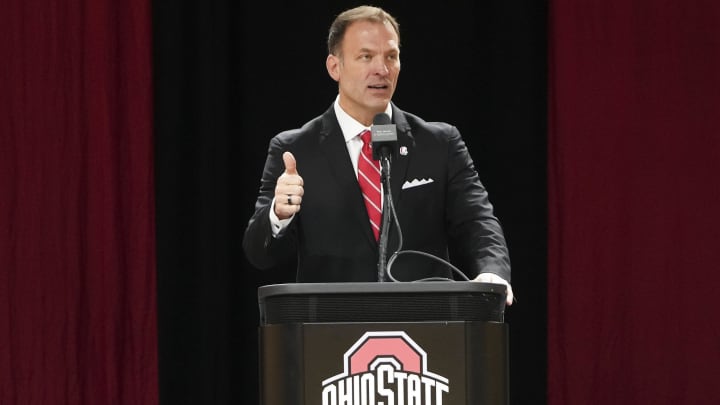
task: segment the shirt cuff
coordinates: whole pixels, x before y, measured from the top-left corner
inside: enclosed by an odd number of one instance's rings
[[[274,197],[271,204],[271,208],[269,211],[269,217],[271,225],[272,235],[276,238],[282,235],[283,232],[287,227],[290,223],[294,217],[294,215],[288,218],[283,220],[279,219],[275,213],[274,209],[275,203],[275,199]]]

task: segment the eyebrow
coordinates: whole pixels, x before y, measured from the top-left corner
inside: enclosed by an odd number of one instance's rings
[[[358,53],[381,53],[368,48],[362,48],[360,49],[359,49]],[[392,53],[399,54],[399,49],[395,48],[393,48],[388,51],[384,53]]]

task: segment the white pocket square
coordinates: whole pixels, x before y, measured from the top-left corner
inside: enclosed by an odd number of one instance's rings
[[[411,181],[407,181],[403,184],[402,189],[406,189],[420,186],[434,182],[435,181],[431,178],[426,178],[428,179],[423,179],[417,180],[419,179],[414,179]]]

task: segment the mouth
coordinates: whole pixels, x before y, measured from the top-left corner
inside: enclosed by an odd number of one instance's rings
[[[378,84],[374,85],[369,85],[368,87],[369,89],[378,90],[386,90],[390,87],[386,84]]]

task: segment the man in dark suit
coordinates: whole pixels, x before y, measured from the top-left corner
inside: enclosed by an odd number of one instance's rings
[[[392,160],[390,190],[379,189],[379,194],[390,193],[396,209],[400,230],[391,227],[387,247],[399,246],[401,232],[403,249],[422,253],[398,256],[389,269],[394,280],[409,281],[430,278],[453,278],[452,269],[461,269],[469,280],[505,284],[508,288],[507,304],[514,300],[510,286],[510,262],[502,229],[459,132],[455,127],[444,123],[430,123],[400,109],[391,102],[400,72],[399,32],[396,20],[381,8],[362,6],[340,13],[330,28],[326,66],[329,74],[338,84],[338,97],[326,112],[297,129],[280,133],[271,140],[255,211],[245,232],[243,244],[249,262],[259,268],[269,268],[294,257],[297,261],[297,282],[346,282],[378,280],[378,221],[367,217],[374,208],[389,209],[370,202],[358,181],[358,167],[363,165],[363,143],[359,134],[371,127],[377,113],[387,113],[397,128],[399,154]],[[454,266],[445,265],[444,260],[450,260]]]

